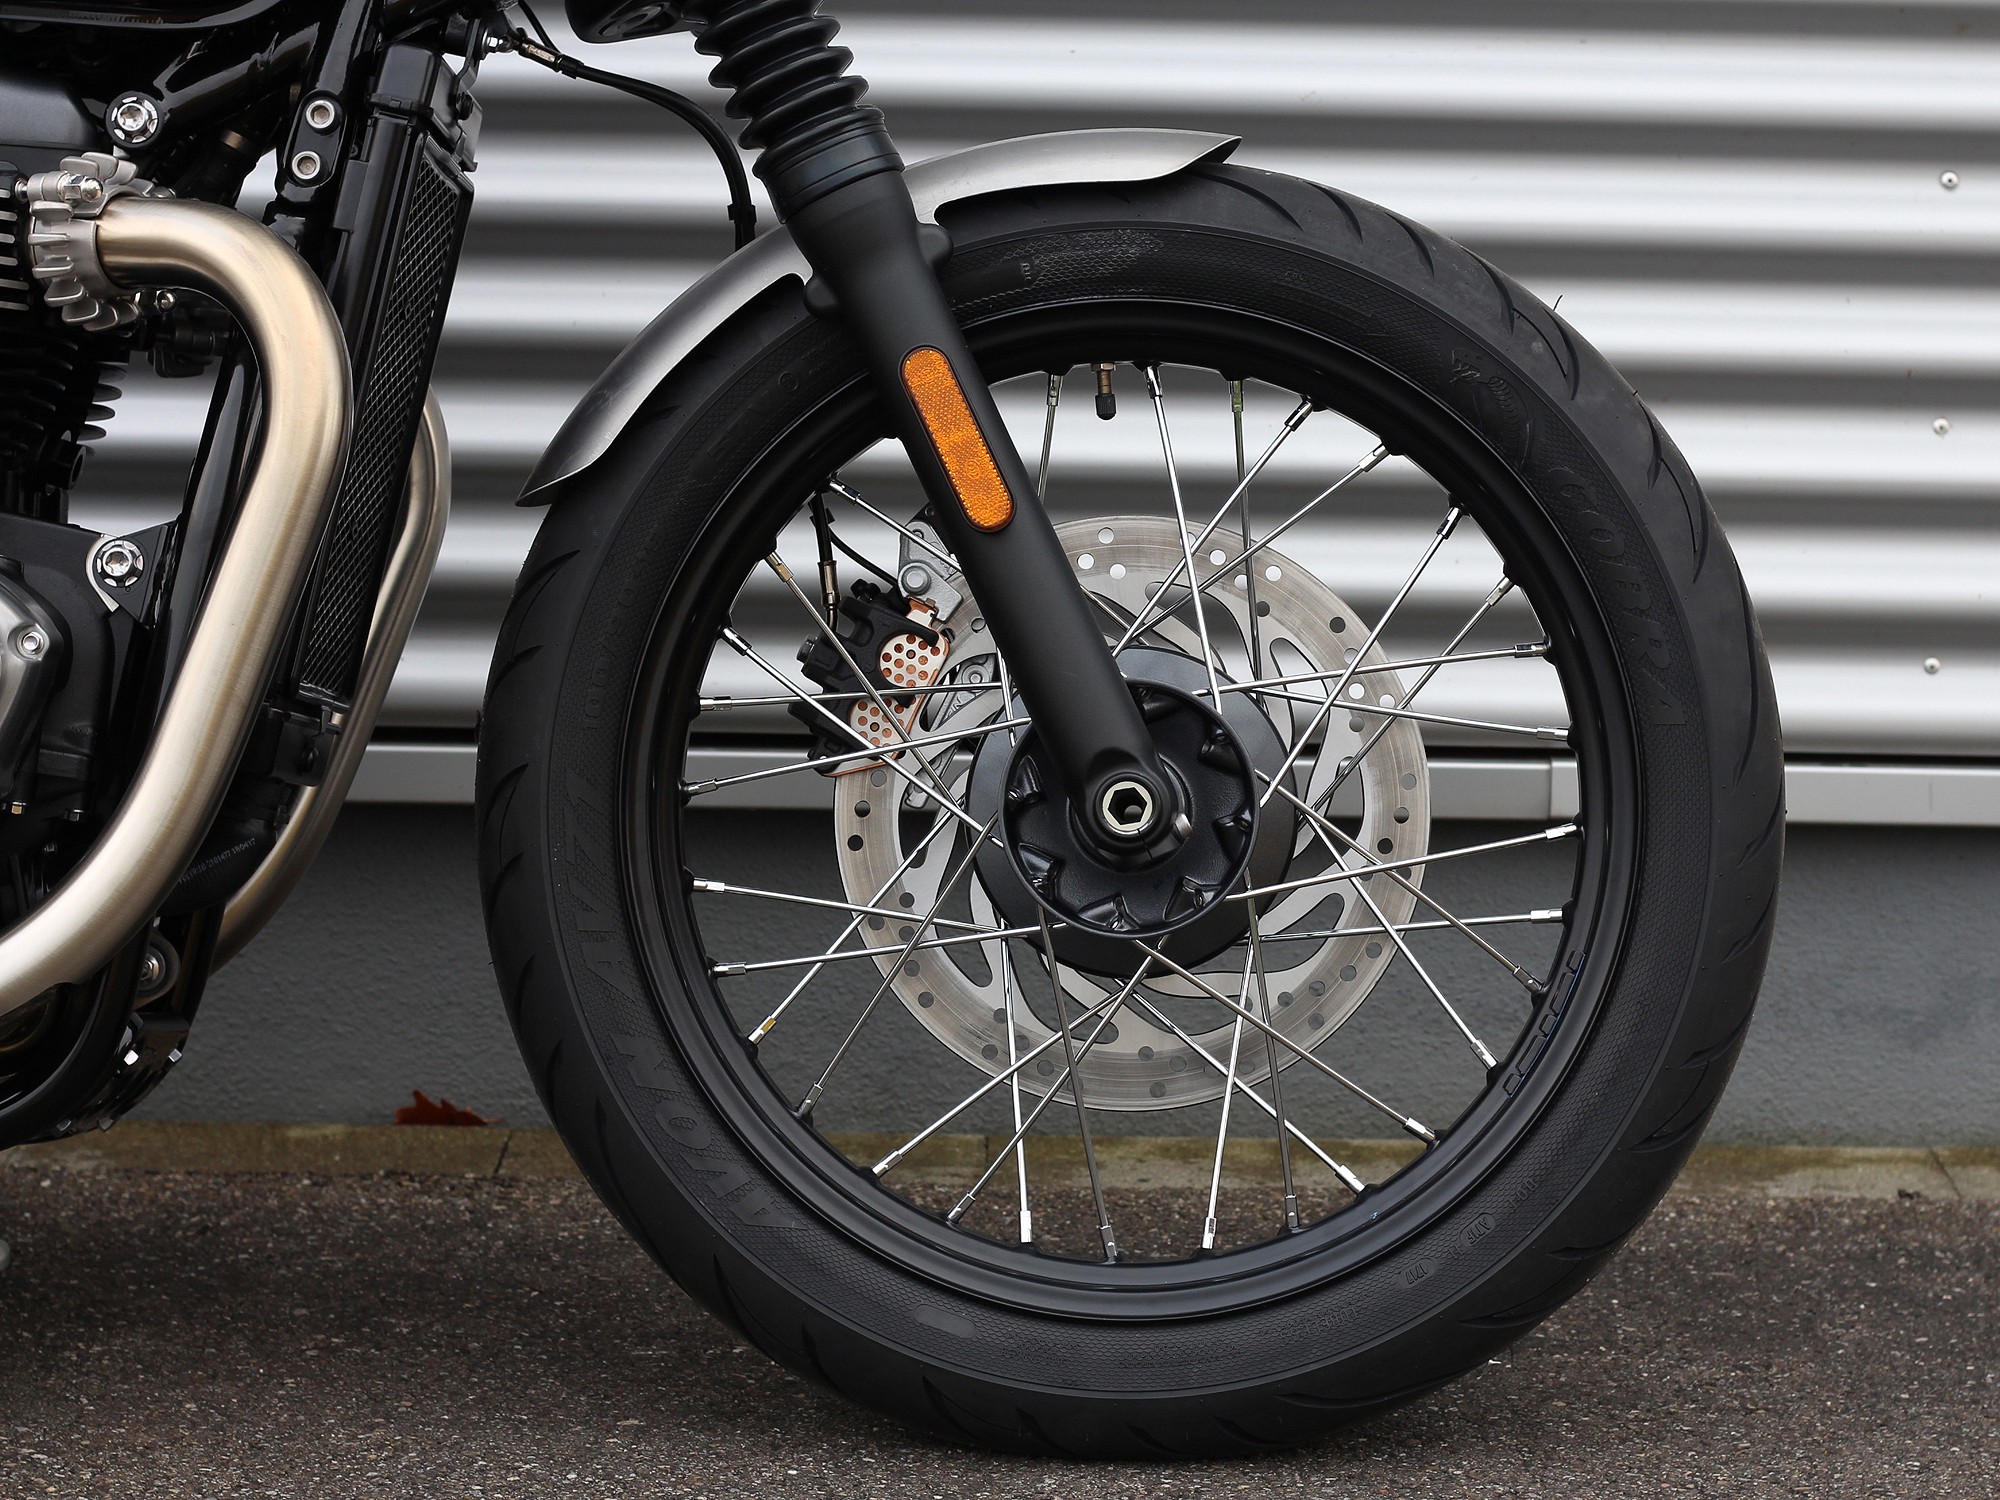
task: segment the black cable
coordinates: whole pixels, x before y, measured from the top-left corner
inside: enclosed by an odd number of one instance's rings
[[[892,589],[901,590],[901,585],[894,575],[853,548],[837,535],[830,536],[833,546],[863,568],[875,574],[889,584]]]
[[[735,230],[735,248],[740,249],[756,238],[756,210],[741,157],[726,131],[711,115],[692,100],[669,89],[592,67],[559,51],[530,5],[516,4],[541,38],[539,42],[518,29],[510,33],[513,50],[526,59],[568,77],[606,86],[666,109],[694,128],[713,151],[727,181],[730,197],[727,215]]]

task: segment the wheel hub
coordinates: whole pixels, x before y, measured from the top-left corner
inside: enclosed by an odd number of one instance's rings
[[[1256,885],[1280,880],[1295,839],[1296,814],[1282,799],[1258,808],[1258,788],[1285,774],[1285,743],[1246,693],[1225,693],[1220,716],[1196,696],[1209,686],[1201,664],[1177,652],[1138,647],[1124,652],[1119,660],[1170,779],[1186,832],[1175,838],[1144,787],[1113,783],[1100,794],[1107,821],[1123,817],[1137,833],[1156,825],[1163,836],[1113,861],[1078,829],[1078,811],[1058,783],[1037,736],[1027,730],[1017,744],[998,734],[984,741],[972,768],[968,810],[982,823],[999,810],[999,842],[984,840],[976,860],[980,879],[1008,926],[1035,926],[1047,912],[1058,959],[1067,964],[1107,977],[1129,974],[1140,961],[1133,942],[1148,942],[1184,966],[1202,962],[1237,942],[1248,929],[1250,902],[1227,899],[1247,867]]]
[[[934,801],[878,763],[834,782],[835,851],[849,899],[874,911],[857,929],[909,1014],[961,1058],[992,1072],[1056,1035],[1047,1018],[1004,982],[1004,943],[998,940],[904,952],[921,914],[946,898],[945,881],[959,863],[959,822],[940,818]],[[1266,676],[1356,669],[1346,698],[1358,689],[1379,706],[1403,702],[1403,687],[1353,609],[1308,569],[1272,548],[1258,552],[1254,584],[1220,537],[1202,560],[1225,575],[1205,592],[1209,631],[1245,640],[1255,620]],[[1374,911],[1347,888],[1318,886],[1284,893],[1261,911],[1272,1027],[1302,1047],[1318,1046],[1360,1006],[1395,956]],[[1198,986],[1170,973],[1148,977],[1145,988],[1168,1004],[1188,1006],[1185,1033],[1129,1006],[1102,1030],[1077,1071],[1092,1108],[1142,1111],[1179,1108],[1219,1098],[1223,1084],[1208,1060],[1228,1052],[1231,1029]],[[1295,771],[1298,796],[1314,804],[1330,793],[1343,765],[1358,757],[1334,809],[1373,858],[1414,859],[1429,841],[1428,774],[1416,724],[1398,718],[1376,737],[1381,720],[1334,712]],[[1080,584],[1106,611],[1107,627],[1148,610],[1185,557],[1179,528],[1158,517],[1110,517],[1064,523],[1057,529]],[[1000,720],[1002,667],[963,576],[951,572],[930,582],[950,653],[914,729],[934,737]],[[1022,922],[1010,922],[992,890],[1024,889],[1021,873],[1009,867],[1006,880],[971,879],[940,914],[991,927],[1035,927],[1041,906],[1031,900]],[[1070,1005],[1091,1006],[1115,993],[1144,956],[1124,941],[1129,958],[1109,976],[1072,962],[1061,971]],[[1146,632],[1162,657],[1199,661],[1199,635],[1184,608]],[[1309,688],[1296,699],[1268,698],[1264,712],[1283,737],[1300,735],[1315,713]],[[1417,897],[1391,881],[1370,884],[1372,901],[1390,924],[1410,921]],[[1241,964],[1231,953],[1187,968],[1226,996],[1240,994]],[[1020,1074],[1024,1091],[1046,1094],[1062,1075],[1060,1057],[1044,1056]],[[1267,1073],[1265,1048],[1244,1047],[1238,1078],[1253,1086]],[[1310,855],[1315,829],[1300,821],[1286,853],[1293,866]],[[974,756],[947,776],[956,796],[969,796]],[[1206,674],[1197,670],[1193,690],[1206,690]]]

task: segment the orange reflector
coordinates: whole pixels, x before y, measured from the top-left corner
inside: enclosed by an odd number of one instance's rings
[[[979,530],[991,532],[1006,527],[1013,515],[1013,501],[946,356],[938,349],[926,346],[910,351],[902,365],[904,384],[925,426],[967,518]]]

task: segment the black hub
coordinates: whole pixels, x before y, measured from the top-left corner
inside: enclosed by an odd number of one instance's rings
[[[987,736],[975,761],[970,783],[970,812],[982,821],[1000,808],[999,843],[983,841],[975,861],[981,880],[1009,926],[1034,926],[1044,909],[1055,923],[1054,940],[1060,962],[1100,975],[1127,976],[1140,961],[1132,941],[1148,941],[1181,965],[1197,964],[1236,943],[1248,929],[1250,903],[1226,898],[1248,868],[1252,885],[1281,880],[1294,842],[1297,816],[1289,803],[1277,798],[1258,809],[1258,792],[1285,762],[1285,741],[1247,694],[1225,694],[1220,716],[1195,695],[1208,689],[1207,672],[1192,658],[1165,650],[1128,649],[1118,660],[1171,782],[1169,807],[1144,807],[1149,792],[1108,781],[1098,792],[1097,824],[1126,822],[1134,836],[1116,845],[1079,827],[1083,814],[1065,795],[1032,729],[1014,746],[1001,735]]]

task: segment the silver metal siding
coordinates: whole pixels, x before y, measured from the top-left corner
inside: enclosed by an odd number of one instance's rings
[[[1335,183],[1460,239],[1520,277],[1611,358],[1652,403],[1702,479],[1743,562],[1771,650],[1789,748],[1802,764],[1792,800],[1839,819],[1993,822],[2000,803],[1981,764],[2000,758],[2000,9],[1830,0],[1384,5],[1250,2],[1229,11],[1172,2],[832,6],[911,158],[1005,134],[1129,122],[1233,130],[1247,137],[1237,160]],[[473,723],[497,617],[539,514],[510,504],[519,479],[589,379],[623,341],[724,251],[719,174],[686,134],[644,107],[498,56],[481,79],[486,118],[470,252],[460,275],[438,379],[457,458],[457,507],[434,588],[384,714],[388,726],[462,733]],[[135,512],[189,454],[202,402],[189,383],[128,399],[108,444],[103,524]],[[704,61],[682,37],[591,51],[591,58],[708,97]],[[1944,807],[1934,788],[1879,802],[1911,757],[1962,763]],[[1837,775],[1827,760],[1866,761],[1870,773]]]

